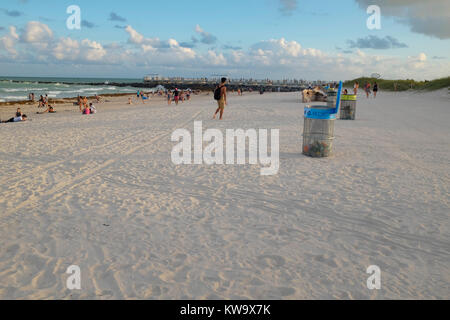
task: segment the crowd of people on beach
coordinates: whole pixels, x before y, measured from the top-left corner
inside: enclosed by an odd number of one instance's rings
[[[363,88],[367,98],[370,98],[370,96],[373,90],[373,95],[376,99],[379,88],[377,82],[374,82],[373,87],[372,86],[370,82],[366,82]],[[354,94],[357,95],[360,86],[358,82],[355,82],[354,87]]]
[[[162,97],[166,96],[168,105],[172,105],[172,101],[177,105],[191,100],[191,96],[200,94],[201,90],[181,89],[176,88],[174,89],[168,89],[146,92],[139,90],[136,93],[137,100],[145,104],[145,100],[149,100],[156,95]],[[219,113],[221,121],[223,118],[224,110],[227,105],[227,86],[226,88],[227,79],[222,77],[221,83],[216,85],[214,92],[214,98],[217,102],[218,106],[214,115],[214,120]],[[79,95],[74,103],[74,105],[78,106],[80,112],[84,115],[89,115],[97,113],[97,109],[93,103],[88,101],[88,97]],[[54,106],[50,105],[48,94],[44,94],[39,97],[37,109],[38,110],[37,114],[52,113],[56,113]],[[19,107],[14,117],[5,121],[1,121],[1,123],[5,123],[26,121],[28,117],[22,113]],[[236,90],[238,96],[243,96],[244,91],[241,87]],[[29,100],[33,102],[35,101],[35,93],[29,93]],[[100,103],[101,99],[97,94],[93,98],[98,103]],[[129,96],[128,101],[129,105],[133,104],[133,99]],[[235,94],[235,89],[231,91]],[[253,90],[249,89],[249,93]]]
[[[190,100],[192,94],[198,94],[198,92],[190,89],[185,90],[181,90],[177,88],[171,90],[162,90],[147,92],[147,93],[140,90],[136,91],[136,97],[137,101],[141,101],[144,105],[146,100],[150,100],[151,97],[158,96],[160,97],[165,96],[167,99],[168,105],[171,105],[173,101],[177,106],[181,102],[183,103]],[[127,100],[129,105],[133,104],[133,100],[131,97]]]
[[[192,90],[180,90],[177,88],[173,89],[175,90],[166,90],[165,94],[167,98],[168,105],[172,105],[172,101],[174,101],[177,106],[180,102],[184,103],[185,101],[189,101],[191,98]]]

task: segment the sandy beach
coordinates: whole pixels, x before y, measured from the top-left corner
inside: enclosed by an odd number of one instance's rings
[[[381,93],[376,100],[359,96],[356,121],[336,121],[335,156],[323,160],[302,156],[303,106],[299,93],[279,93],[230,95],[223,122],[211,120],[216,105],[211,95],[194,96],[191,102],[169,107],[163,97],[144,104],[127,105],[127,97],[108,97],[109,103],[96,104],[98,114],[83,117],[72,104],[57,105],[57,114],[36,115],[36,106],[20,106],[32,121],[13,124],[0,124],[0,287],[0,299],[450,299],[450,197],[450,111],[448,90],[432,92]],[[280,167],[277,176],[260,176],[260,165],[173,165],[170,156],[175,143],[170,140],[173,130],[184,128],[193,131],[194,121],[203,121],[203,129],[280,129]],[[81,290],[66,289],[66,268],[77,264],[81,270]],[[368,290],[366,270],[372,264],[381,268],[382,290]],[[12,117],[15,106],[0,108],[1,120]]]

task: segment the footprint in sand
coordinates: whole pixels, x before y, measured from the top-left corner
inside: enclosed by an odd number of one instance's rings
[[[334,259],[330,258],[328,258],[322,255],[317,255],[319,256],[314,256],[314,258],[313,258],[315,261],[323,263],[333,268],[337,268],[338,267]]]
[[[19,251],[20,247],[18,244],[8,246],[5,250],[2,250],[2,252],[0,255],[0,262],[7,261],[11,260],[17,253]]]
[[[180,253],[175,255],[173,261],[170,262],[170,265],[175,268],[181,267],[180,266],[184,263],[187,258],[187,256],[186,254],[182,254]]]
[[[32,283],[34,287],[39,289],[50,288],[55,286],[57,281],[55,276],[48,268],[42,272],[38,275],[32,280]]]
[[[284,258],[280,256],[274,255],[262,255],[257,257],[258,263],[261,266],[265,268],[269,268],[274,267],[276,268],[284,266],[286,262]]]

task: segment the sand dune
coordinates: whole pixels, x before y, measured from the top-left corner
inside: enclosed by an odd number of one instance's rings
[[[58,114],[34,115],[26,109],[33,121],[19,124],[1,124],[0,165],[0,299],[376,299],[450,299],[450,219],[449,187],[450,183],[450,111],[447,91],[433,93],[381,93],[377,100],[359,97],[356,121],[336,122],[335,156],[327,159],[312,159],[301,155],[301,138],[303,123],[303,105],[298,94],[278,94],[232,96],[223,122],[210,120],[215,108],[211,97],[202,96],[177,107],[168,107],[162,99],[143,105],[126,106],[127,97],[115,98],[112,103],[98,105],[99,114],[83,117],[71,105],[58,106]],[[242,165],[173,165],[170,158],[172,132],[180,128],[193,129],[194,120],[202,120],[204,129],[280,128],[280,169],[278,175],[262,177],[259,166]],[[382,290],[371,291],[366,288],[366,268],[378,264],[382,273]],[[66,289],[66,268],[71,265],[81,266],[82,290]],[[11,116],[12,109],[1,109],[0,118]]]

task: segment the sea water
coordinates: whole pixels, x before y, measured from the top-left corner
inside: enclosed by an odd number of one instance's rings
[[[92,96],[97,94],[134,93],[140,88],[128,87],[117,87],[109,84],[112,83],[138,83],[143,81],[138,79],[111,79],[77,78],[31,78],[9,77],[0,77],[0,102],[19,101],[23,101],[28,100],[29,93],[34,93],[36,101],[39,100],[39,96],[47,94],[49,98],[68,98],[80,96]],[[81,83],[94,83],[97,85],[84,85]],[[141,89],[144,91],[151,91],[151,89]]]

